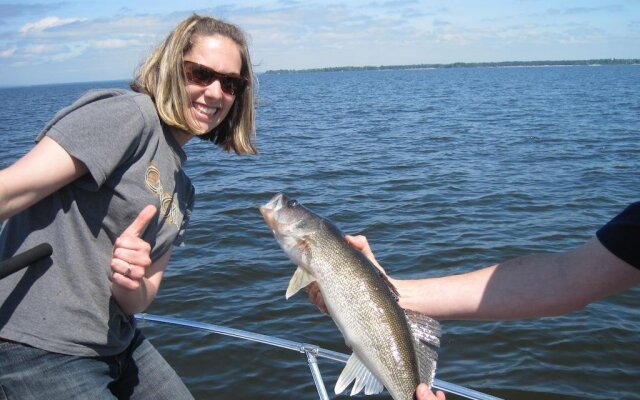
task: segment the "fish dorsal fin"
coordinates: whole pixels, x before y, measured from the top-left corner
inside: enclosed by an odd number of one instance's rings
[[[384,282],[391,292],[396,302],[399,300],[399,293],[397,289],[389,279],[387,275],[373,264],[363,253],[354,249],[354,255],[359,258],[365,263],[371,264],[369,265],[375,272]]]
[[[295,294],[301,289],[305,287],[315,280],[313,276],[302,268],[298,267],[294,273],[289,283],[286,293],[286,299],[288,299]]]
[[[340,394],[355,380],[352,390],[350,394],[352,396],[360,392],[364,389],[366,395],[381,393],[384,387],[372,373],[359,359],[355,354],[352,354],[348,360],[337,381],[335,387],[335,393]]]
[[[441,336],[440,324],[435,320],[423,314],[409,310],[404,310],[407,321],[414,340],[414,346],[419,369],[420,381],[427,384],[431,387],[435,376],[436,365],[438,356],[437,351],[440,346],[440,334]]]
[[[380,275],[389,288],[396,302],[399,300],[399,293],[397,289],[391,282],[386,274],[382,273],[382,271],[378,271]]]

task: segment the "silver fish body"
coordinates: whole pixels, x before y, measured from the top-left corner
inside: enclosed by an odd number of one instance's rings
[[[283,194],[278,194],[259,209],[281,247],[298,267],[291,280],[286,295],[287,299],[314,280],[318,283],[328,310],[333,319],[353,353],[337,381],[335,391],[340,393],[355,381],[351,394],[355,394],[364,389],[366,394],[376,394],[387,388],[394,400],[412,400],[418,383],[423,382],[431,386],[434,378],[440,331],[438,322],[421,314],[402,309],[397,302],[397,294],[391,284],[367,258],[348,244],[339,229],[330,221],[317,215],[295,200],[290,200]]]

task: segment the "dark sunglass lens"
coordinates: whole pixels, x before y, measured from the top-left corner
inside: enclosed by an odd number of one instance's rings
[[[234,95],[241,91],[242,91],[242,80],[234,77],[222,76],[220,79],[221,89],[226,93]]]
[[[191,80],[195,83],[200,85],[207,86],[211,84],[215,78],[211,71],[201,66],[193,66],[191,70],[192,72],[192,76]]]

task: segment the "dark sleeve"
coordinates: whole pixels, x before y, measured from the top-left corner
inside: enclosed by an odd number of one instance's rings
[[[596,232],[596,236],[603,245],[616,256],[633,266],[640,269],[640,201],[630,205]]]

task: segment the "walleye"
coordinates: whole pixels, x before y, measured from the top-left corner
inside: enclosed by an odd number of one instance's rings
[[[281,247],[298,267],[290,281],[286,294],[287,299],[313,281],[318,283],[329,313],[353,352],[338,379],[335,388],[336,394],[340,394],[354,381],[351,396],[364,390],[366,394],[376,394],[386,388],[395,400],[412,400],[418,383],[425,382],[431,387],[434,378],[440,332],[439,323],[423,314],[403,309],[397,303],[397,291],[380,271],[360,252],[350,246],[339,229],[330,221],[317,215],[295,200],[290,200],[283,194],[277,194],[266,204],[260,207],[260,211]]]

